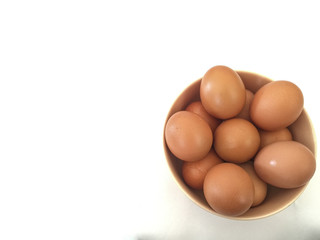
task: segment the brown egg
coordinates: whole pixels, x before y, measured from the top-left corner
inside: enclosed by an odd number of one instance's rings
[[[292,140],[292,135],[290,131],[286,128],[284,128],[279,130],[273,131],[264,131],[260,129],[259,131],[260,137],[260,149],[272,143],[279,141],[287,141]]]
[[[256,153],[260,145],[260,139],[259,132],[253,124],[246,120],[238,118],[227,120],[221,123],[216,130],[214,136],[214,147],[217,154],[224,160],[229,162],[240,163],[245,162],[251,159]]]
[[[254,187],[251,179],[247,172],[237,165],[232,163],[221,163],[211,168],[205,177],[203,189],[205,198],[212,209],[221,214],[229,216],[238,216],[244,213],[252,206],[254,194]]]
[[[202,118],[196,114],[188,111],[179,111],[172,115],[169,119],[166,125],[165,130],[165,137],[167,145],[171,152],[178,158],[182,160],[189,161],[196,161],[201,159],[205,157],[208,153],[212,146],[213,137],[211,129],[207,122]]]
[[[250,91],[246,89],[246,101],[244,106],[240,113],[235,117],[240,118],[250,121],[251,120],[250,117],[250,108],[252,100],[253,100],[254,94]]]
[[[303,109],[303,95],[300,89],[294,84],[290,82],[286,81],[276,81],[267,84],[260,88],[255,95],[252,102],[250,110],[250,116],[255,125],[263,130],[272,131],[280,129],[287,127],[295,121],[299,116]]]
[[[195,189],[202,189],[203,185],[204,179],[208,171],[214,166],[218,164],[224,162],[217,155],[213,149],[211,149],[205,158],[202,159],[197,161],[189,162],[184,162],[182,166],[182,174],[183,178],[187,184],[191,187]]]
[[[186,107],[186,111],[189,111],[197,114],[205,120],[206,120],[209,125],[210,126],[213,133],[217,127],[221,122],[221,120],[217,119],[209,114],[204,108],[201,102],[199,101],[195,101],[197,102],[193,102]]]
[[[226,119],[231,118],[239,114],[243,107],[244,107],[246,94],[244,85],[241,79],[237,73],[233,70],[225,66],[215,66],[207,71],[202,79],[200,87],[200,95],[201,101],[203,105],[207,112],[217,118],[222,119]]]
[[[305,146],[298,142],[292,141],[281,141],[270,144],[261,149],[255,158],[254,163],[254,167],[257,174],[262,180],[276,187],[283,188],[296,188],[301,186],[307,183],[313,175],[315,171],[316,165],[315,157],[311,151]]]
[[[254,169],[252,161],[248,161],[248,162],[240,164],[239,166],[243,168],[249,175],[250,176],[254,186],[254,197],[252,207],[257,206],[263,202],[267,194],[267,184],[258,177]]]

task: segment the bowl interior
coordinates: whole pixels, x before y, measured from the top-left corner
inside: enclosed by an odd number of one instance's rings
[[[296,200],[306,187],[307,184],[301,187],[293,189],[282,189],[270,186],[268,186],[268,193],[266,198],[262,204],[256,207],[251,208],[243,215],[236,217],[229,217],[216,213],[207,203],[204,197],[202,190],[195,190],[187,186],[183,180],[181,171],[182,161],[178,159],[173,155],[172,155],[165,142],[165,137],[163,139],[165,155],[170,169],[177,183],[189,198],[204,209],[214,214],[233,219],[245,220],[256,219],[266,217],[276,213],[284,209]],[[315,136],[312,125],[307,113],[304,109],[300,116],[289,128],[293,136],[293,139],[305,145],[316,155]],[[199,90],[200,88],[201,78],[193,83],[183,91],[173,104],[167,116],[166,122],[173,113],[184,109],[190,103],[200,99]],[[237,71],[243,81],[246,88],[254,93],[262,86],[272,81],[264,76],[249,72],[241,71]]]

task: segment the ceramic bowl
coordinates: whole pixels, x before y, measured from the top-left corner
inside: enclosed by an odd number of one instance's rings
[[[194,190],[186,185],[183,179],[181,170],[183,162],[175,157],[170,151],[167,146],[163,135],[164,150],[167,162],[171,172],[174,178],[181,189],[193,202],[202,208],[213,214],[228,218],[240,220],[250,220],[262,218],[275,214],[286,208],[296,200],[304,190],[308,184],[298,188],[292,189],[281,189],[268,185],[268,192],[266,198],[263,203],[258,206],[249,209],[247,212],[240,216],[234,217],[225,216],[217,213],[210,207],[206,201],[202,190]],[[299,117],[289,128],[293,136],[293,140],[300,142],[306,146],[316,155],[316,139],[311,121],[305,109],[304,109]],[[192,102],[200,99],[199,91],[200,87],[201,79],[198,79],[184,90],[178,97],[167,114],[166,122],[176,111],[184,110],[187,105]],[[243,82],[246,88],[254,93],[262,86],[272,81],[271,79],[261,75],[249,72],[241,71],[237,71]]]

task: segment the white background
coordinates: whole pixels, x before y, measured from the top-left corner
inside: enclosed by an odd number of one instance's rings
[[[313,121],[318,136],[320,129],[319,99],[320,39],[319,31],[320,17],[317,1],[88,1],[12,1],[0,1],[0,239],[141,239],[145,240],[174,239],[320,239],[320,174],[318,169],[304,194],[287,209],[271,217],[254,221],[234,221],[215,216],[199,208],[180,191],[169,171],[163,154],[162,135],[165,118],[170,106],[181,91],[215,65],[224,64],[234,69],[253,71],[275,79],[284,79],[292,81],[302,89],[305,97],[305,107]]]

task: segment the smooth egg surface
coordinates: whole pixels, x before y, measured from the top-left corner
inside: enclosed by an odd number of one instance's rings
[[[240,113],[235,117],[240,118],[242,118],[249,121],[251,120],[250,117],[250,108],[254,95],[252,92],[246,89],[246,101],[244,106]]]
[[[214,147],[217,154],[224,160],[229,162],[238,163],[242,163],[247,161],[251,159],[256,153],[260,145],[260,138],[259,133],[255,126],[250,122],[246,120],[238,118],[227,120],[221,123],[216,130],[214,136]]]
[[[260,149],[272,143],[280,141],[287,141],[292,140],[292,135],[288,128],[285,128],[274,131],[265,131],[260,129],[259,131],[260,137]]]
[[[300,143],[295,141],[280,141],[268,145],[259,151],[254,160],[254,167],[257,174],[262,180],[276,187],[283,188],[296,188],[306,184],[310,180],[314,173],[316,168],[316,163],[314,155],[307,147]]]
[[[222,121],[218,119],[209,114],[205,109],[202,104],[201,101],[195,101],[188,105],[185,110],[188,111],[198,114],[201,117],[208,123],[211,128],[212,132],[214,133],[214,132],[217,127],[221,122]]]
[[[212,167],[223,162],[220,157],[219,158],[213,149],[211,149],[205,158],[202,159],[197,161],[189,162],[184,162],[182,166],[182,174],[183,178],[187,184],[191,187],[195,189],[202,189],[204,180],[207,173]]]
[[[165,130],[165,137],[167,145],[171,152],[178,158],[182,160],[189,161],[196,161],[201,159],[205,157],[208,153],[212,146],[213,137],[211,129],[208,123],[202,118],[196,114],[188,111],[179,111],[172,115],[169,119],[166,125]]]
[[[264,200],[267,194],[267,184],[258,177],[254,169],[252,160],[238,165],[241,167],[248,173],[251,178],[253,182],[254,188],[254,197],[252,207],[254,207],[260,205]]]
[[[298,118],[301,113],[303,109],[303,105],[304,101],[302,92],[296,85],[288,81],[275,81],[265,85],[258,90],[254,96],[250,109],[250,115],[251,119],[255,124],[258,127],[264,130],[271,131],[278,130],[287,127],[294,122]]]
[[[254,194],[254,188],[253,183],[250,177],[246,171],[239,166],[235,164],[231,163],[222,163],[217,165],[210,169],[205,178],[203,188],[205,197],[210,207],[218,213],[229,216],[238,216],[244,213],[252,206]]]
[[[235,116],[240,113],[245,104],[246,93],[244,85],[241,79],[237,73],[229,67],[223,66],[215,66],[207,71],[203,77],[201,82],[200,89],[200,95],[201,101],[204,107],[208,113],[219,119],[227,119]]]

